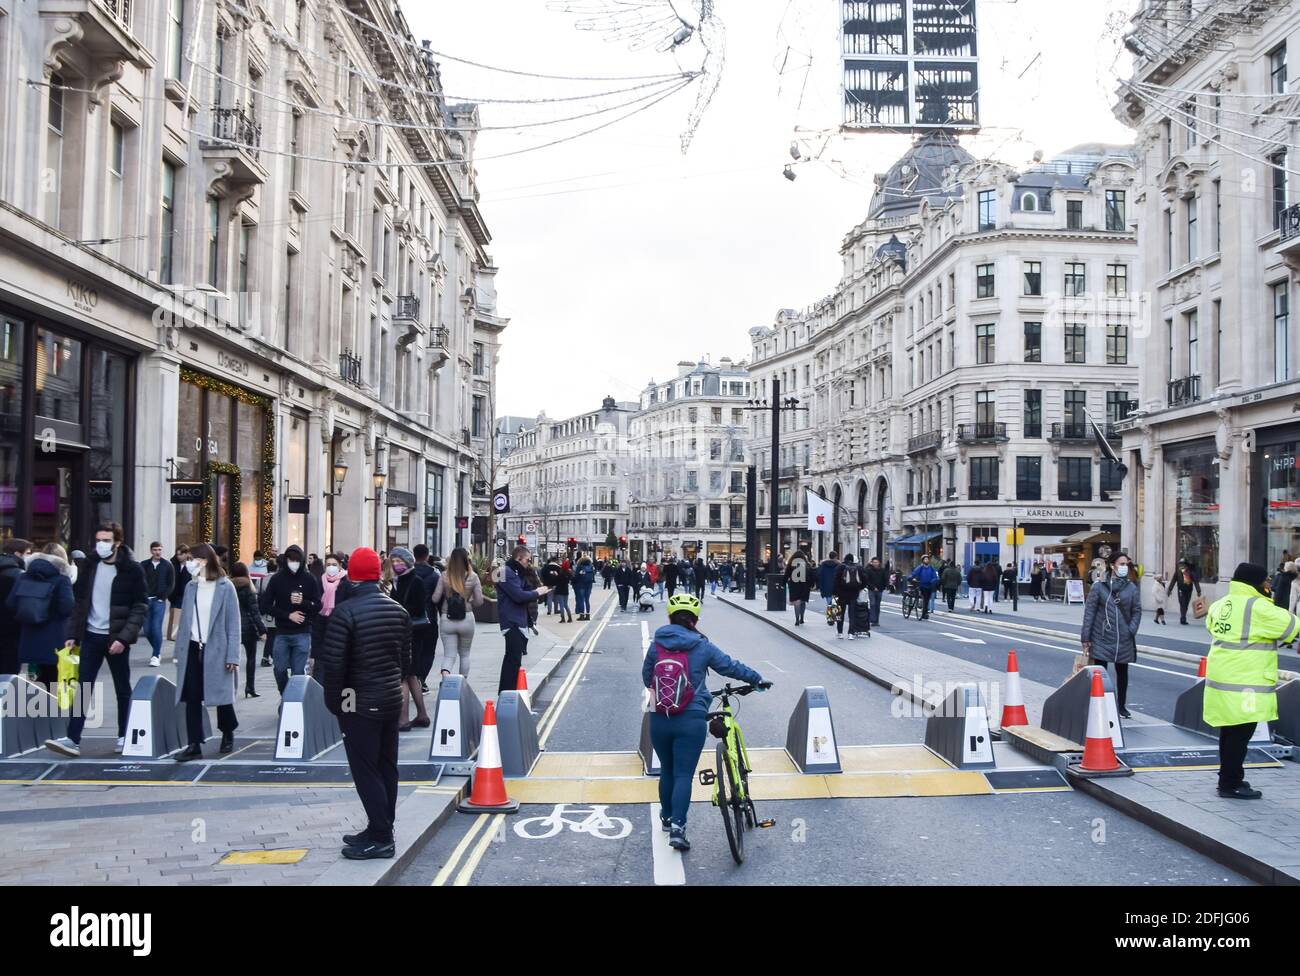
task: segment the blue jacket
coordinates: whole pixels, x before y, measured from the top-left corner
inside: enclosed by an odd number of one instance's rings
[[[939,578],[937,571],[931,566],[926,564],[921,564],[914,569],[911,574],[911,578],[916,579],[921,588],[928,591],[935,589],[937,587]]]
[[[500,629],[504,631],[514,627],[525,629],[529,626],[528,606],[536,597],[535,590],[525,587],[519,571],[521,567],[512,559],[505,563],[503,579],[496,584]]]
[[[659,644],[672,651],[687,651],[690,681],[695,690],[694,697],[680,717],[703,718],[708,712],[712,697],[706,686],[707,674],[711,670],[728,677],[755,684],[763,680],[760,674],[742,663],[732,659],[700,633],[675,624],[668,624],[658,629],[643,663],[642,676],[645,687],[652,688],[654,666],[657,661]]]
[[[596,573],[594,565],[589,562],[584,563],[579,563],[574,570],[572,584],[575,590],[590,590],[594,583]]]
[[[22,624],[18,643],[18,662],[39,665],[53,665],[57,663],[56,650],[64,646],[67,623],[74,606],[73,586],[63,570],[66,563],[54,556],[39,553],[14,583],[7,601],[8,608],[16,612],[20,603],[46,605],[46,621],[38,625]]]
[[[818,590],[824,598],[829,600],[833,594],[835,579],[840,567],[840,562],[828,559],[820,564],[817,571]]]

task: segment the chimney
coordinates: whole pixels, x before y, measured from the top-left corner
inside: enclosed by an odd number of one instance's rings
[[[692,361],[687,361],[683,360],[678,362],[678,377],[684,376],[691,372],[696,367],[696,363]]]
[[[606,395],[602,402],[602,410],[607,413],[615,410],[616,406],[616,400],[611,396]]]

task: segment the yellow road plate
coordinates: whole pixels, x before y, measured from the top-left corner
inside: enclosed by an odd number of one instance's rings
[[[279,864],[294,864],[300,862],[308,853],[308,849],[283,849],[279,850],[266,850],[232,851],[222,858],[219,864],[224,865],[256,865]]]

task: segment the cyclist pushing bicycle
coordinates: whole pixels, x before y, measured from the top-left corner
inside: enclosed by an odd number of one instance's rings
[[[650,718],[651,742],[660,762],[660,819],[662,829],[669,831],[669,845],[684,852],[691,848],[685,832],[695,772],[707,737],[707,717],[712,696],[705,684],[709,670],[764,689],[771,687],[758,672],[732,659],[697,630],[702,605],[696,597],[681,592],[670,599],[667,608],[670,623],[657,629],[643,664],[643,684],[650,689],[654,710]]]

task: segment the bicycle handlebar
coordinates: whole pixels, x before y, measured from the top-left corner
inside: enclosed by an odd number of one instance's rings
[[[771,688],[773,684],[771,681],[766,681],[756,684],[750,684],[742,686],[732,686],[728,684],[721,689],[714,690],[712,688],[709,693],[714,696],[744,696],[759,690],[766,690]]]

